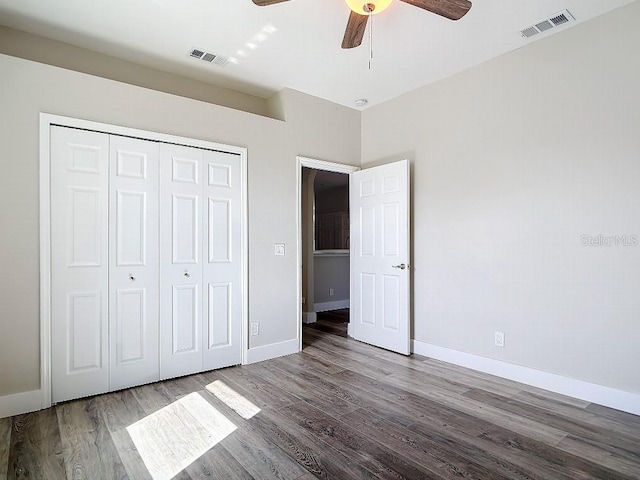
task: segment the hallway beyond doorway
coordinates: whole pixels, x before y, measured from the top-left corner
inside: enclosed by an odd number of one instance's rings
[[[349,308],[348,308],[317,313],[317,321],[312,324],[306,325],[304,329],[309,328],[325,332],[347,338],[347,331],[349,320]]]

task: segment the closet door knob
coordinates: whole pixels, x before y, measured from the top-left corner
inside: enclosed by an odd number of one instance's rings
[[[190,274],[188,272],[184,272],[184,277],[189,278],[190,276]]]
[[[131,281],[135,281],[135,277],[134,276],[130,274],[129,276],[129,280]]]

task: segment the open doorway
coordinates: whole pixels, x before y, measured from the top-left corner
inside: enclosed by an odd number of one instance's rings
[[[303,276],[303,322],[311,328],[327,331],[343,336],[347,336],[350,300],[349,250],[350,236],[349,213],[349,175],[342,173],[311,169],[304,166],[302,175],[303,181],[303,191],[309,191],[303,200],[302,219],[303,229],[303,259],[302,270],[309,273]],[[307,248],[312,249],[312,256],[307,253]],[[311,236],[309,243],[307,236]]]
[[[298,305],[298,350],[302,350],[303,305],[306,322],[317,320],[317,312],[308,307],[315,304],[315,299],[303,299],[302,291],[303,279],[308,284],[316,281],[309,268],[303,269],[303,232],[306,232],[304,254],[308,266],[312,264],[310,259],[314,254],[312,227],[307,220],[304,230],[302,224],[303,199],[307,210],[312,208],[314,193],[308,178],[303,196],[303,167],[349,174],[350,195],[349,199],[350,221],[349,238],[350,320],[348,327],[348,335],[356,340],[405,355],[410,355],[410,305],[411,301],[410,262],[410,219],[409,160],[403,160],[361,170],[356,167],[298,157],[297,167],[298,215],[298,283],[297,293]]]
[[[299,213],[299,254],[300,276],[298,285],[300,302],[299,335],[301,350],[302,344],[303,326],[340,335],[347,336],[351,289],[350,266],[349,174],[359,169],[349,166],[298,157]]]

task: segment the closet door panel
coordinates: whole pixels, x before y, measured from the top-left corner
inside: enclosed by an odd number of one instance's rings
[[[159,334],[158,321],[158,176],[159,144],[155,142],[117,136],[110,136],[110,253],[109,277],[110,382],[111,391],[159,380],[158,338]]]
[[[241,205],[242,197],[240,159],[236,154],[212,151],[204,151],[204,157],[206,180],[203,189],[204,202],[206,210],[203,214],[203,245],[205,249],[203,267],[203,284],[207,293],[203,299],[203,310],[206,315],[206,320],[203,324],[203,343],[204,369],[220,368],[241,363],[242,341],[241,335],[242,315],[242,299],[241,276],[242,268]]]
[[[207,354],[211,355],[214,349],[227,346],[231,344],[232,318],[232,310],[231,306],[232,292],[232,285],[229,283],[208,283],[209,290],[208,305],[208,320],[206,336],[207,342]]]
[[[108,135],[56,126],[50,130],[51,180],[51,336],[52,401],[57,402],[109,391],[108,338],[108,162],[109,139]]]
[[[172,218],[172,236],[171,241],[172,263],[183,265],[191,264],[195,265],[199,263],[199,208],[200,198],[196,195],[184,195],[174,194],[171,199],[172,201],[172,210],[171,214]]]
[[[200,337],[197,332],[199,311],[198,284],[192,284],[190,285],[181,285],[173,287],[173,293],[172,330],[173,334],[172,343],[172,354],[194,353],[199,350],[197,341]]]
[[[160,148],[160,207],[161,211],[160,234],[160,288],[161,295],[160,310],[160,377],[164,379],[202,371],[202,201],[201,197],[202,183],[203,150],[175,145],[162,144]]]
[[[115,370],[133,362],[142,362],[149,356],[149,349],[145,347],[146,332],[149,328],[146,288],[138,289],[119,289],[116,293],[115,325],[116,334],[110,337],[116,342],[115,349],[115,355],[111,354],[114,360]],[[115,389],[120,388],[116,384],[126,384],[125,379],[111,379]],[[133,380],[130,384],[134,385],[137,381]]]

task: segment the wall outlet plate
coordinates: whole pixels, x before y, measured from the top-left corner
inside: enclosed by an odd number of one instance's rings
[[[495,334],[494,338],[494,342],[495,346],[503,348],[504,346],[505,340],[505,336],[503,332],[496,331]]]
[[[285,254],[285,244],[275,244],[275,255],[278,256],[284,256]]]
[[[251,323],[251,334],[252,336],[256,336],[259,335],[259,323]]]

